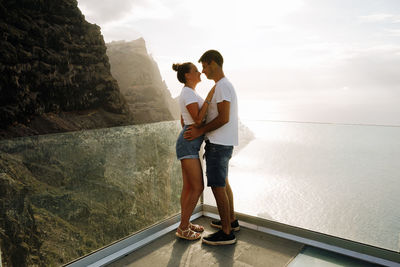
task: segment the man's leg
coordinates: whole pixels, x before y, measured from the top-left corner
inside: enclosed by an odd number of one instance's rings
[[[225,182],[227,175],[229,160],[232,154],[233,147],[213,144],[206,142],[206,161],[208,185],[211,186],[216,202],[221,221],[220,226],[222,229],[208,236],[204,237],[201,242],[212,245],[226,245],[233,244],[236,242],[236,238],[231,230],[230,217],[230,208],[229,199],[226,190],[226,184]]]
[[[212,187],[213,194],[216,200],[218,211],[221,219],[222,229],[216,232],[205,237],[203,237],[202,242],[211,245],[228,245],[236,243],[236,238],[234,234],[231,230],[231,225],[229,221],[229,202],[225,187]]]
[[[212,187],[212,190],[214,195],[221,220],[222,228],[225,234],[230,234],[231,230],[230,219],[230,206],[228,196],[225,187]]]
[[[235,217],[234,210],[234,206],[233,193],[230,186],[228,179],[228,176],[226,179],[226,193],[228,198],[229,204],[229,215],[230,223],[234,221],[236,219]]]

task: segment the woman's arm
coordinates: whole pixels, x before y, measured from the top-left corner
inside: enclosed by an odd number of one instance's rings
[[[187,130],[184,133],[184,138],[190,140],[192,140],[206,133],[214,130],[219,128],[225,124],[229,122],[230,112],[230,102],[225,100],[221,102],[220,101],[217,105],[218,109],[218,116],[210,122],[198,128],[198,127],[189,126]]]
[[[183,129],[184,126],[184,121],[182,115],[180,116],[181,120],[181,125]]]
[[[207,113],[207,109],[212,98],[214,94],[215,90],[215,84],[214,87],[211,89],[206,98],[201,109],[199,111],[199,108],[198,103],[192,103],[186,106],[191,116],[195,123],[195,125],[201,125]]]

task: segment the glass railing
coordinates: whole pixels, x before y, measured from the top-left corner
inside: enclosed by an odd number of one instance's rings
[[[234,195],[235,210],[241,213],[345,239],[396,252],[400,251],[400,183],[400,127],[334,124],[277,122],[265,121],[243,121],[254,134],[254,139],[236,152],[230,163],[229,178]],[[210,190],[206,189],[204,196],[204,204],[215,206],[215,202]]]
[[[175,154],[175,142],[181,127],[177,121],[150,124],[19,138],[0,141],[0,238],[3,262],[11,266],[39,265],[44,266],[58,266],[99,249],[131,234],[179,213],[182,182],[180,165]]]
[[[175,142],[181,128],[178,121],[149,124],[11,139],[0,141],[0,244],[2,260],[11,266],[38,265],[58,266],[88,254],[179,213],[182,182],[180,165],[175,155]],[[230,163],[229,178],[234,194],[236,212],[341,238],[396,252],[400,250],[400,211],[397,206],[400,201],[400,171],[398,164],[400,157],[400,127],[256,121],[243,121],[240,130],[240,146],[236,148]],[[204,204],[215,206],[215,201],[208,187],[204,193]]]

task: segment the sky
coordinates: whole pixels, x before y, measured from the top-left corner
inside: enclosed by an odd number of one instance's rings
[[[186,0],[78,0],[78,5],[87,21],[99,25],[106,42],[121,40],[131,41],[141,37],[145,40],[148,51],[159,65],[160,71],[173,97],[178,96],[182,86],[176,79],[176,73],[171,69],[172,63],[190,61],[196,63],[201,72],[201,66],[197,61],[206,50],[218,49],[224,57],[224,72],[236,89],[239,100],[239,116],[243,119],[368,124],[391,125],[400,125],[400,1],[396,0],[248,0],[204,0],[200,1]],[[202,82],[195,88],[204,98],[214,83],[202,75]]]

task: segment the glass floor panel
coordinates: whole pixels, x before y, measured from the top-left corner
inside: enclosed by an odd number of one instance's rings
[[[307,246],[305,246],[300,254],[299,253],[287,267],[337,267],[341,266],[352,267],[369,267],[382,266],[363,261],[350,257],[318,248]]]

